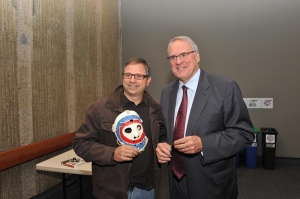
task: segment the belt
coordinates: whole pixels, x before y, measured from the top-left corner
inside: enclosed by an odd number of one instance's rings
[[[131,192],[134,190],[134,187],[130,182],[129,185],[128,191]]]
[[[129,184],[128,191],[132,192],[133,191],[135,187],[130,183]],[[144,190],[148,190],[148,191],[153,189],[154,187],[154,185],[151,185],[148,189],[144,189]],[[140,189],[140,188],[139,187],[139,189]]]

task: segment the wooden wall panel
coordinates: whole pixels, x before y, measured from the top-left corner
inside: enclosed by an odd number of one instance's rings
[[[27,0],[0,0],[0,153],[26,146],[64,135],[77,130],[83,120],[87,107],[101,96],[106,95],[121,82],[121,43],[120,0],[49,0],[45,1]],[[16,153],[15,155],[21,155],[21,164],[0,171],[0,199],[9,198],[29,198],[41,192],[59,182],[58,175],[45,172],[36,172],[35,165],[38,161],[52,157],[67,149],[63,148],[40,158],[30,160],[32,157],[25,161],[26,155]],[[36,147],[37,153],[41,154],[40,148]],[[15,163],[15,158],[8,160]],[[4,184],[9,179],[10,184]]]

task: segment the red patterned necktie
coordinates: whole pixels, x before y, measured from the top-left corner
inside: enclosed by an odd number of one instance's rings
[[[187,97],[187,88],[186,86],[182,86],[183,91],[183,95],[182,99],[176,118],[175,126],[173,134],[173,142],[176,140],[184,137],[185,124],[187,111],[188,98]],[[181,179],[185,174],[185,170],[183,156],[178,151],[174,149],[172,152],[172,170],[175,176],[179,179]]]

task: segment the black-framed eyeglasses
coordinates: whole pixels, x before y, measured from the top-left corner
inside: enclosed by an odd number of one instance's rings
[[[176,56],[177,55],[173,55],[166,58],[170,60],[170,61],[174,61],[177,60],[178,56],[180,59],[183,59],[187,57],[190,53],[193,53],[197,51],[191,51],[189,52],[184,52]]]
[[[146,78],[150,76],[140,74],[136,74],[126,73],[122,73],[123,77],[126,79],[131,79],[133,75],[135,79],[138,80],[144,80],[142,79]]]

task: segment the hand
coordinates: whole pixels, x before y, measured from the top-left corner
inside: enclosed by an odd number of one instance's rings
[[[140,153],[138,149],[134,147],[125,145],[121,145],[115,149],[114,156],[114,161],[118,162],[131,161],[132,161],[134,157],[136,157]]]
[[[170,161],[171,156],[170,151],[171,153],[171,147],[168,143],[164,142],[165,143],[160,143],[158,144],[156,149],[156,153],[158,160],[159,163],[166,163]]]
[[[183,153],[188,154],[195,154],[200,152],[201,150],[202,152],[202,142],[200,137],[196,136],[189,136],[182,138],[175,141],[174,142],[174,148]]]

